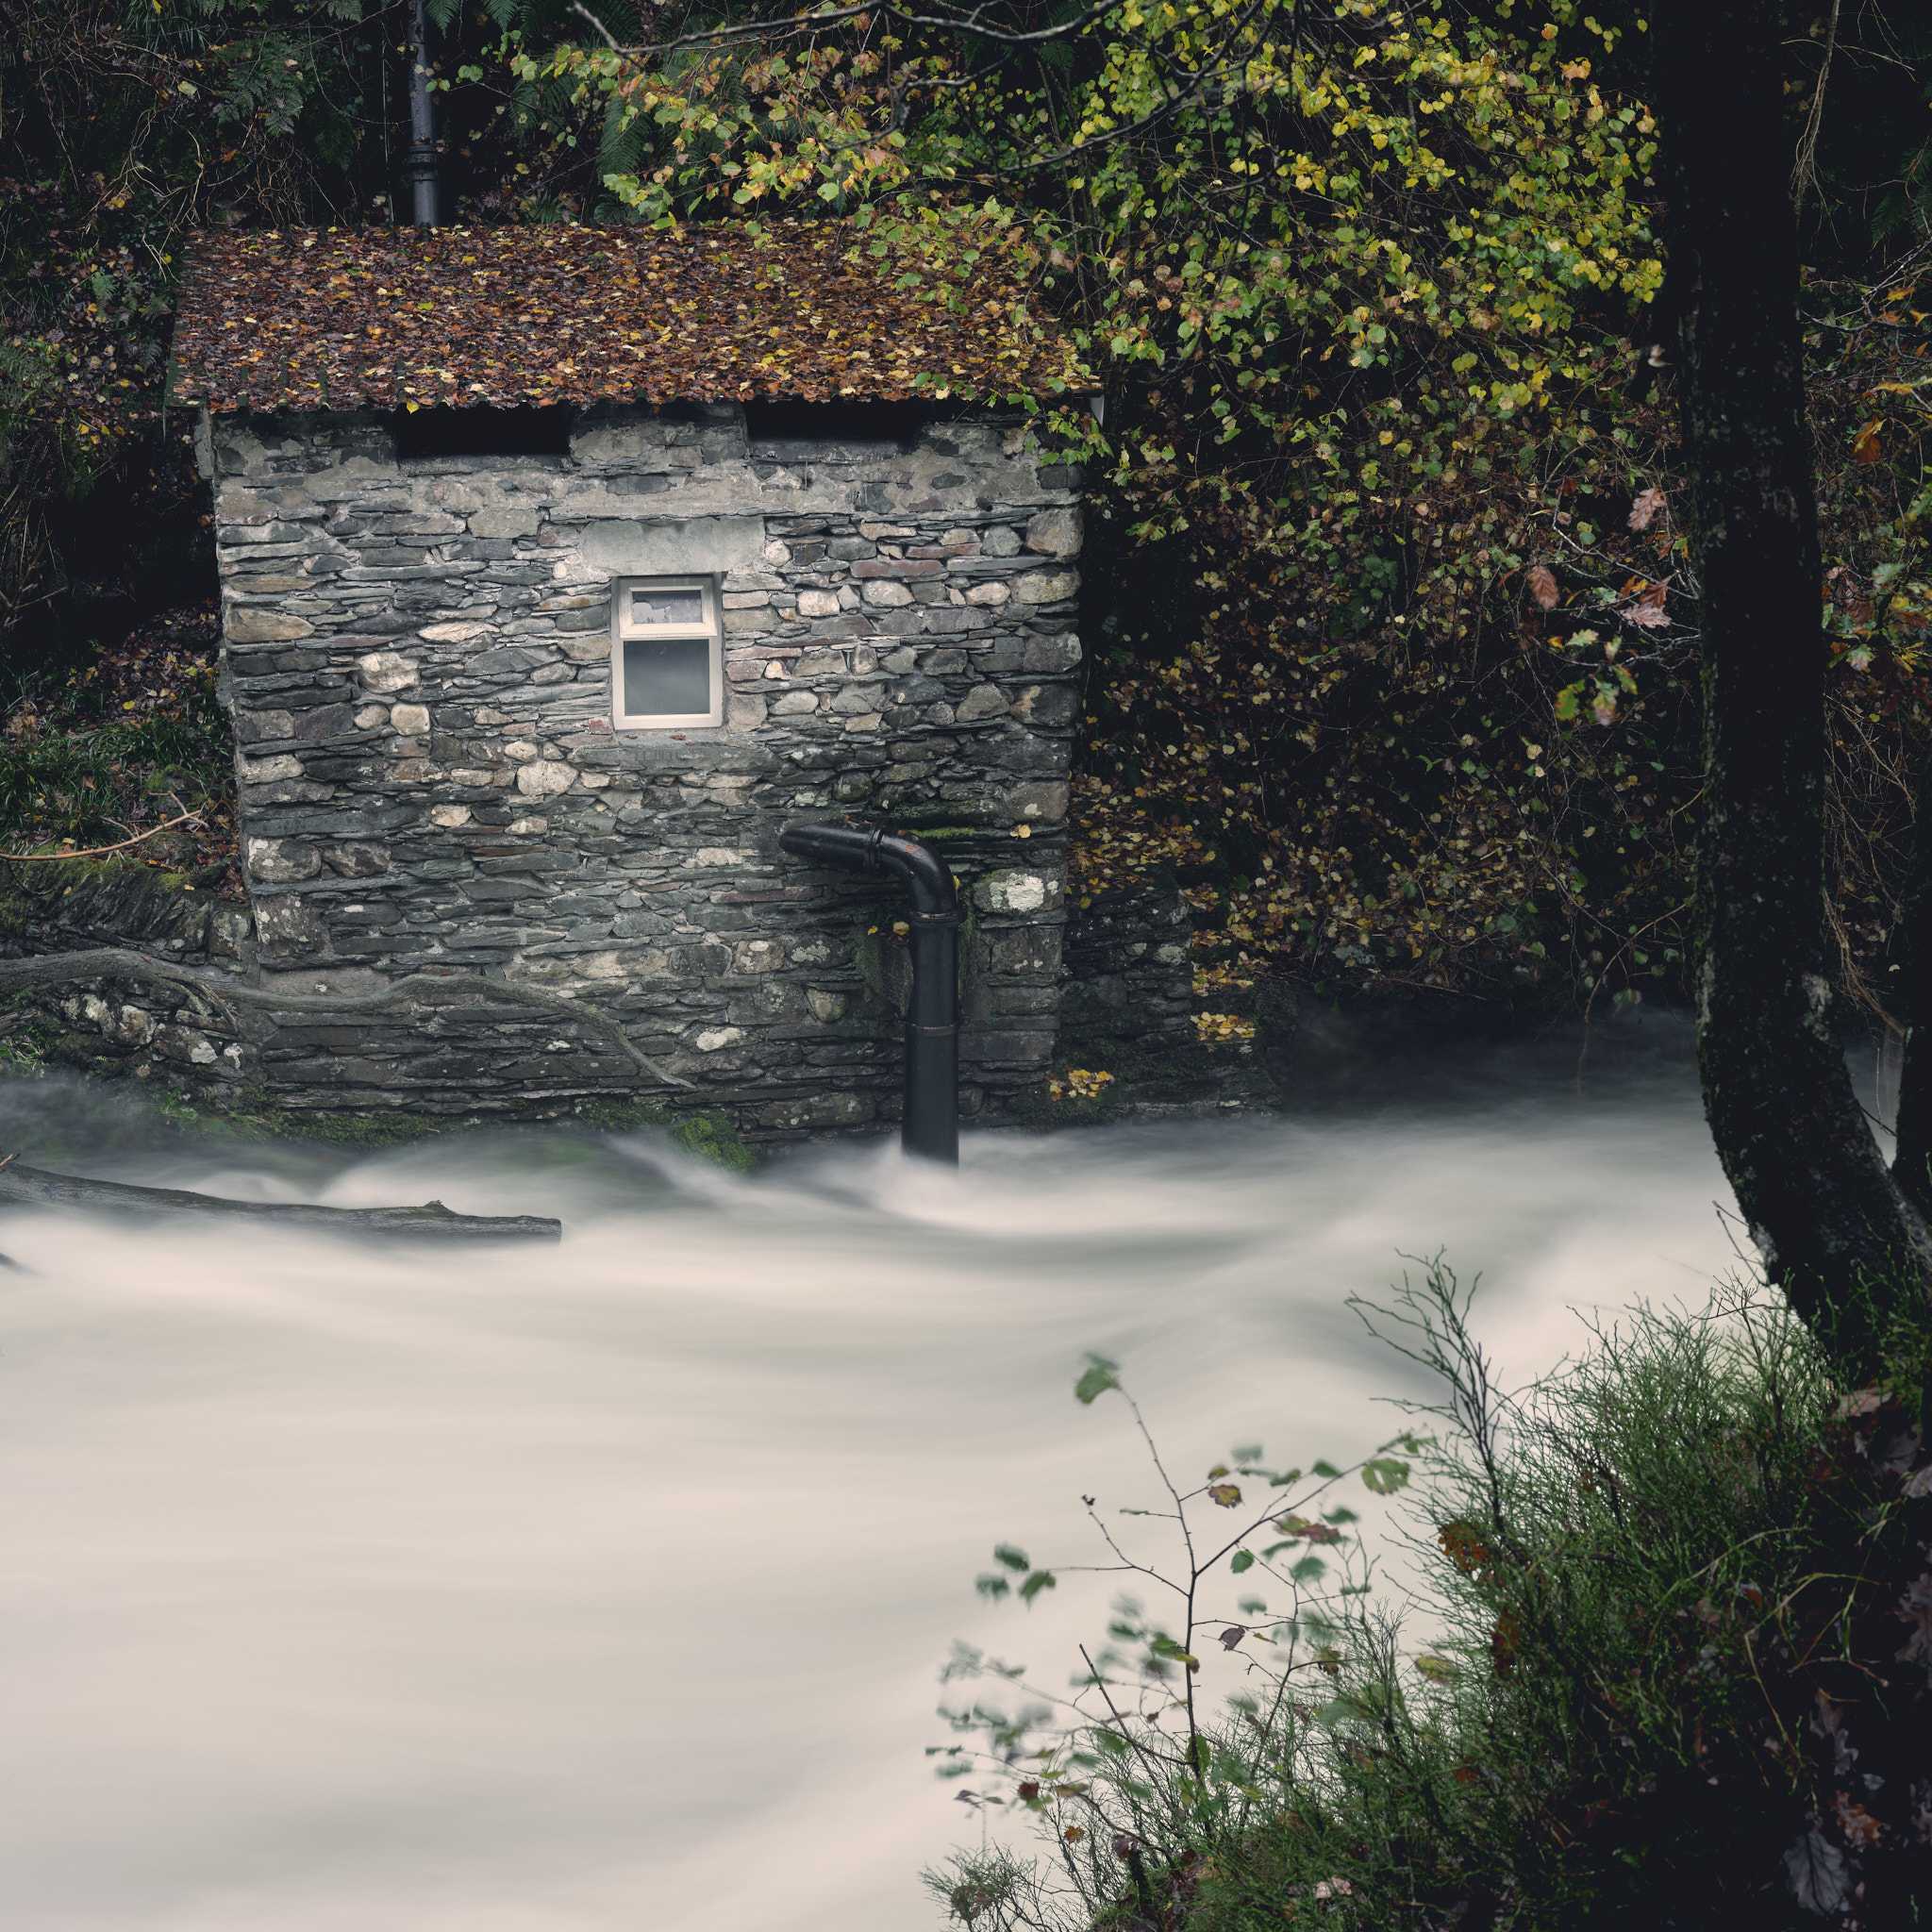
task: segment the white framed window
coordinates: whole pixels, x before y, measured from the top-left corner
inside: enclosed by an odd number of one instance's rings
[[[621,578],[613,585],[611,657],[612,720],[618,729],[654,729],[714,726],[723,723],[724,702],[722,631],[715,578],[694,577]]]

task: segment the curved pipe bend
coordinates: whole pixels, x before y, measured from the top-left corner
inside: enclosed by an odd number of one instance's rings
[[[906,1079],[901,1141],[907,1152],[956,1165],[958,1158],[958,901],[950,868],[920,841],[875,828],[820,824],[789,825],[780,830],[779,843],[786,852],[824,864],[896,874],[905,881],[911,903],[910,938],[912,986],[906,1024]]]
[[[783,850],[829,864],[894,873],[907,882],[915,913],[926,920],[958,920],[958,895],[949,867],[920,841],[875,828],[834,824],[801,824],[783,827],[778,840]]]

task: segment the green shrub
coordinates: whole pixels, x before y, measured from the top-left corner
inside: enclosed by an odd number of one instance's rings
[[[1701,1315],[1642,1309],[1520,1399],[1500,1393],[1466,1322],[1469,1295],[1439,1262],[1390,1309],[1390,1341],[1443,1380],[1442,1431],[1359,1465],[1372,1489],[1417,1484],[1400,1513],[1420,1520],[1419,1574],[1442,1634],[1424,1648],[1308,1546],[1345,1542],[1353,1511],[1299,1512],[1343,1474],[1316,1462],[1314,1493],[1239,1452],[1192,1490],[1161,1478],[1163,1515],[1184,1541],[1179,1563],[1164,1569],[1096,1515],[1108,1564],[1143,1564],[1165,1623],[1126,1597],[1065,1699],[1041,1694],[1015,1711],[991,1693],[944,1714],[976,1743],[937,1747],[943,1775],[974,1775],[974,1803],[1029,1812],[1051,1856],[964,1852],[926,1878],[956,1921],[980,1929],[1116,1926],[1148,1932],[1249,1932],[1293,1924],[1388,1932],[1481,1925],[1561,1931],[1639,1924],[1679,1927],[1919,1924],[1932,1901],[1932,1777],[1921,1747],[1932,1708],[1932,1479],[1918,1428],[1928,1337],[1917,1319],[1894,1328],[1891,1369],[1871,1388],[1844,1391],[1812,1336],[1758,1288],[1726,1283]],[[1003,1547],[982,1591],[1031,1597],[1061,1577]],[[962,1647],[948,1677],[1020,1684],[1018,1671]],[[1077,1392],[1089,1401],[1118,1388],[1110,1364],[1091,1365]],[[1298,1497],[1251,1522],[1257,1483]]]
[[[227,896],[240,896],[240,879],[233,863],[234,750],[230,727],[218,699],[218,631],[213,607],[186,608],[148,624],[64,680],[28,668],[0,673],[0,850],[18,853],[125,846],[130,861],[176,865],[220,881]]]

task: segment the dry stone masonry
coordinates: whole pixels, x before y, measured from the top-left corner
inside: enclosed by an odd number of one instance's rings
[[[400,456],[390,411],[203,414],[201,456],[213,480],[243,857],[257,929],[256,984],[304,994],[306,1007],[262,1044],[259,1076],[281,1105],[547,1112],[579,1095],[632,1094],[725,1106],[750,1130],[775,1133],[884,1121],[896,1108],[900,912],[888,884],[805,871],[775,843],[789,819],[850,815],[928,838],[966,885],[964,1105],[996,1118],[1022,1089],[1037,1089],[1056,1050],[1070,745],[1077,708],[1078,474],[1040,450],[1022,420],[981,413],[824,411],[824,422],[717,403],[580,408],[564,456]],[[718,728],[618,731],[611,723],[611,598],[617,578],[703,575],[717,584],[724,631],[725,717]]]

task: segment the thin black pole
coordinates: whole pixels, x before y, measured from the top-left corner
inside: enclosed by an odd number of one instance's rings
[[[403,169],[409,187],[412,225],[426,226],[438,225],[440,192],[434,98],[431,89],[429,32],[425,0],[409,0],[408,92],[410,140]]]

